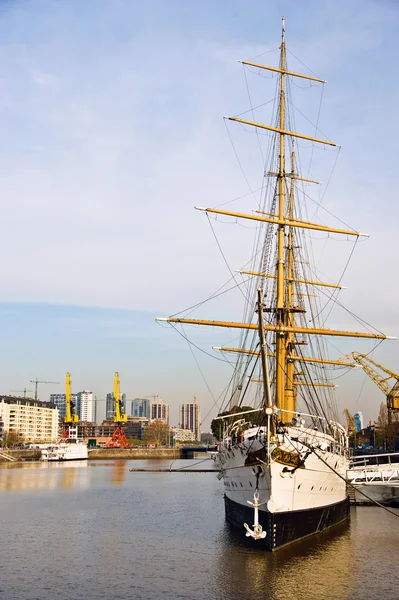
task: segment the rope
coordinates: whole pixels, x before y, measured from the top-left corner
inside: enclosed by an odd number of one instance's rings
[[[317,457],[337,475],[348,485],[354,489],[357,492],[365,497],[371,502],[382,508],[394,516],[399,518],[399,513],[397,513],[385,506],[380,503],[376,500],[367,495],[367,494],[359,489],[351,483],[330,465],[316,452],[314,448],[306,445]]]

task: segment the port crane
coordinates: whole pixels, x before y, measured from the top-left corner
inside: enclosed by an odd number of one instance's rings
[[[75,411],[75,405],[72,400],[71,385],[71,376],[68,371],[66,374],[66,413],[64,419],[64,427],[63,438],[65,439],[72,440],[70,439],[77,440],[77,426],[79,418]]]
[[[114,392],[113,392],[115,403],[115,413],[114,417],[115,427],[112,437],[108,441],[106,445],[107,448],[128,448],[132,447],[126,437],[123,425],[127,422],[127,415],[123,411],[123,407],[120,395],[120,388],[119,373],[115,371],[114,382]]]
[[[354,447],[356,447],[356,430],[355,421],[353,415],[351,414],[347,408],[345,408],[343,412],[344,412],[347,421],[348,435],[349,438],[353,438],[354,442]]]
[[[38,399],[38,384],[59,384],[60,382],[43,381],[39,380],[36,377],[36,380],[30,380],[30,382],[35,384],[35,401],[39,400]]]
[[[352,359],[360,365],[369,377],[385,395],[388,413],[388,444],[391,451],[393,450],[392,413],[399,413],[399,374],[382,365],[366,354],[362,354],[353,352],[345,358]],[[379,373],[376,368],[384,374]]]

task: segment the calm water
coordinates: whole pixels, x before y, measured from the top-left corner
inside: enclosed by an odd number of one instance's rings
[[[316,600],[396,600],[399,596],[399,520],[378,508],[360,507],[352,510],[351,523],[334,534],[328,533],[319,541],[312,540],[274,554],[266,554],[256,546],[247,547],[244,530],[234,537],[225,525],[222,486],[214,474],[180,473],[130,473],[128,468],[146,465],[154,466],[154,461],[94,461],[85,466],[74,464],[47,465],[27,464],[22,468],[0,467],[0,600],[177,600],[181,599],[206,600],[231,599]],[[176,461],[174,465],[187,465],[187,461]]]

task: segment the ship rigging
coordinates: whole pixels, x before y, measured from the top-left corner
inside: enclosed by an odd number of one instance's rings
[[[221,347],[220,351],[236,353],[238,357],[229,398],[230,407],[242,406],[244,396],[250,393],[251,383],[261,383],[262,392],[255,408],[261,415],[255,428],[244,411],[236,422],[233,417],[219,417],[226,420],[218,459],[225,485],[226,519],[233,525],[242,526],[249,515],[249,504],[255,509],[254,530],[247,528],[247,535],[264,540],[268,549],[273,550],[343,521],[348,517],[348,500],[341,476],[346,472],[347,435],[337,420],[337,407],[333,392],[334,384],[328,380],[326,366],[352,367],[355,363],[328,359],[324,340],[329,337],[358,338],[373,340],[393,339],[378,331],[347,331],[326,326],[320,306],[314,297],[316,292],[324,288],[341,289],[340,280],[336,283],[320,281],[311,265],[312,255],[306,234],[316,232],[342,236],[355,240],[368,235],[352,229],[324,225],[305,217],[297,192],[297,182],[318,183],[312,179],[301,177],[295,140],[306,140],[317,146],[338,147],[333,141],[296,132],[288,109],[287,84],[292,79],[302,79],[323,84],[323,79],[289,70],[286,58],[285,23],[283,17],[279,68],[242,60],[243,65],[278,74],[278,108],[274,125],[267,125],[238,117],[225,117],[230,121],[273,134],[272,148],[275,152],[265,173],[267,179],[276,181],[271,194],[264,199],[261,207],[251,214],[219,208],[198,208],[209,217],[222,215],[241,221],[255,222],[258,226],[257,244],[250,267],[239,271],[251,279],[245,295],[252,298],[244,312],[246,319],[241,321],[200,319],[176,316],[156,320],[183,325],[197,325],[236,329],[241,332],[239,348]],[[310,354],[302,349],[309,344]]]

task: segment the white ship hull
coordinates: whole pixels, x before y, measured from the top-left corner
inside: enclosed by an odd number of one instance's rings
[[[266,533],[266,537],[263,542],[268,550],[274,550],[342,522],[348,517],[349,503],[344,479],[347,471],[347,459],[341,448],[332,448],[334,441],[331,437],[314,430],[290,427],[279,444],[271,453],[271,465],[266,465],[266,456],[267,452],[264,439],[249,439],[254,430],[245,432],[247,438],[240,443],[226,445],[220,449],[218,460],[224,482],[226,517],[230,524],[244,529],[244,521],[251,526],[254,518],[254,510],[248,503],[253,502],[256,486],[259,491],[259,522]]]
[[[61,442],[61,443],[43,448],[41,454],[41,460],[46,461],[62,461],[85,460],[88,458],[88,452],[87,445],[83,443],[65,443]]]

